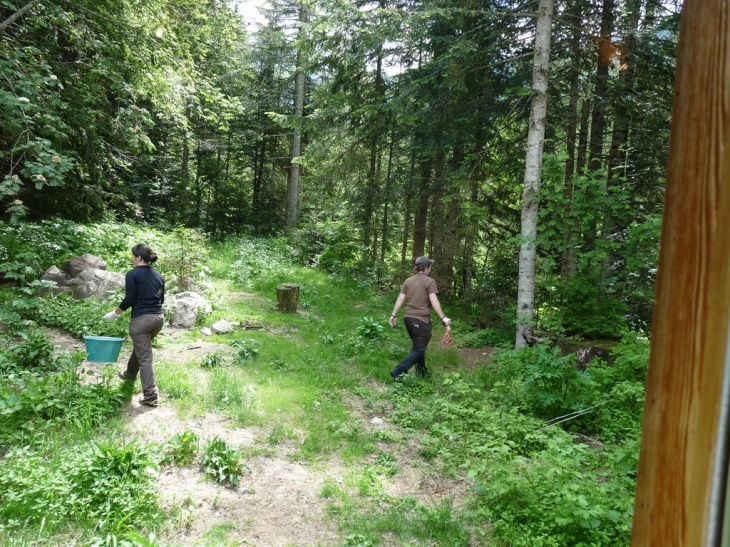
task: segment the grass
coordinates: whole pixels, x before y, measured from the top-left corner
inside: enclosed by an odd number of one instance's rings
[[[325,479],[317,495],[328,501],[328,517],[340,531],[341,545],[465,546],[475,541],[486,546],[488,539],[477,536],[487,521],[520,522],[550,517],[543,508],[530,514],[511,489],[523,483],[513,474],[512,459],[533,457],[543,441],[531,419],[516,417],[517,409],[494,411],[490,397],[496,382],[490,368],[464,369],[456,349],[437,344],[441,330],[437,325],[427,358],[434,377],[424,380],[409,376],[393,385],[388,372],[411,348],[401,320],[397,329],[386,327],[396,291],[382,295],[366,283],[330,276],[320,271],[296,266],[279,241],[233,238],[210,249],[208,264],[215,288],[215,307],[205,326],[223,318],[256,328],[203,338],[198,327],[155,339],[157,380],[166,404],[183,419],[213,413],[227,417],[230,427],[257,427],[261,432],[255,444],[239,450],[197,442],[193,437],[161,439],[159,445],[123,444],[125,418],[118,405],[131,399],[138,385],[111,383],[112,366],[95,389],[72,377],[67,391],[54,389],[55,381],[29,380],[22,396],[46,404],[45,389],[59,399],[47,418],[31,404],[24,406],[30,417],[23,435],[4,442],[0,462],[0,545],[30,545],[39,541],[51,544],[106,545],[108,536],[118,539],[164,534],[166,527],[191,527],[194,501],[166,511],[157,506],[153,484],[143,480],[156,465],[196,465],[204,458],[207,472],[222,483],[234,486],[246,471],[245,460],[278,455],[284,445],[290,458],[314,467],[335,459],[348,469],[343,480]],[[425,505],[411,496],[389,496],[388,485],[406,472],[408,465],[425,467],[430,472],[464,479],[466,472],[480,484],[498,484],[505,494],[489,493],[504,513],[497,514],[476,504],[462,507],[449,496]],[[299,282],[302,307],[298,314],[282,314],[276,309],[275,288],[281,282]],[[572,438],[556,435],[545,442],[554,452],[541,451],[538,456],[557,468],[563,460],[576,462]],[[183,361],[158,358],[161,349],[175,351],[195,345],[202,339],[221,357],[204,361],[198,353]],[[224,546],[232,542],[233,522],[213,525],[201,539],[201,545]],[[85,475],[85,470],[104,483],[107,496],[88,500],[81,495]],[[373,427],[366,421],[372,416],[388,416],[388,427]],[[611,466],[612,452],[599,461],[602,473]],[[11,405],[16,393],[5,392],[0,404]],[[405,464],[399,454],[408,445],[411,455]],[[594,489],[603,488],[609,481],[600,476]],[[126,489],[140,494],[137,500],[121,493]],[[576,506],[566,489],[565,507]],[[64,321],[75,325],[72,307]],[[623,482],[631,488],[630,465]],[[135,521],[140,510],[151,518]],[[114,507],[112,514],[99,512],[104,507]],[[157,547],[165,544],[157,540],[146,542]]]

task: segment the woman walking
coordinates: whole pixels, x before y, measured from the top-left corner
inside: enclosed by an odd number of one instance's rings
[[[116,309],[104,316],[105,319],[111,320],[115,319],[128,308],[132,308],[132,316],[129,327],[129,334],[133,344],[133,352],[128,361],[126,370],[118,373],[121,380],[134,381],[139,371],[143,390],[142,397],[138,402],[142,405],[156,407],[159,403],[159,395],[156,383],[151,341],[162,329],[164,321],[162,306],[164,302],[165,284],[163,277],[157,271],[149,266],[159,258],[147,244],[138,244],[131,249],[134,268],[125,275],[125,297]]]

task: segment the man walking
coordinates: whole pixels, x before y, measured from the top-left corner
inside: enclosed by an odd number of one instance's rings
[[[436,283],[429,275],[434,261],[426,256],[419,256],[415,261],[416,274],[408,278],[403,284],[389,321],[391,327],[395,327],[397,322],[397,312],[405,301],[406,307],[404,317],[404,323],[413,344],[412,349],[405,359],[389,372],[394,379],[407,372],[415,364],[417,374],[422,377],[429,376],[425,361],[425,352],[432,335],[431,309],[435,310],[448,333],[451,329],[451,320],[444,315],[437,295],[438,291]]]

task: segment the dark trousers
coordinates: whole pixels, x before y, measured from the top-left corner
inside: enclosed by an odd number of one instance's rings
[[[432,336],[432,326],[431,322],[425,322],[409,317],[404,317],[404,323],[413,344],[412,349],[405,359],[400,362],[390,373],[393,379],[409,371],[411,367],[415,364],[417,374],[424,377],[428,372],[425,361],[425,352]]]
[[[144,399],[156,399],[158,395],[155,373],[153,365],[153,359],[151,341],[162,329],[164,322],[164,315],[141,315],[130,320],[129,334],[133,344],[133,352],[129,359],[125,373],[126,377],[133,379],[140,373]]]

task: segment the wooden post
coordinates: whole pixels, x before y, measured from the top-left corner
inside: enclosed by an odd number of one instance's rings
[[[727,476],[728,397],[730,281],[730,0],[686,0],[682,13],[661,246],[635,509],[631,546],[636,547],[707,547],[720,545]]]
[[[283,284],[277,285],[277,292],[278,310],[286,313],[296,313],[297,309],[299,294],[299,285],[292,283],[287,283]]]

